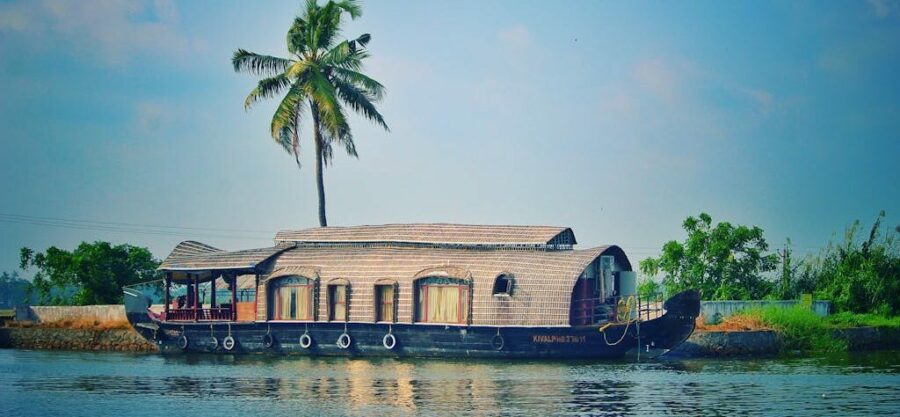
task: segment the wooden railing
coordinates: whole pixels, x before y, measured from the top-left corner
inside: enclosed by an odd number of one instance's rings
[[[635,295],[630,307],[628,314],[622,313],[625,317],[620,317],[619,300],[627,304],[629,297],[612,297],[605,299],[596,298],[584,299],[576,299],[572,301],[572,311],[571,324],[576,325],[586,325],[609,322],[625,321],[636,319],[643,321],[655,319],[663,314],[663,299],[658,296],[643,298]]]
[[[170,309],[165,317],[166,321],[228,321],[232,320],[232,309],[229,307],[221,307],[219,308],[204,308],[195,310],[191,308]]]

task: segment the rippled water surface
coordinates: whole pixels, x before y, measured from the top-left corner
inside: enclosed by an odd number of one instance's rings
[[[654,361],[650,362],[528,362],[335,359],[205,356],[174,356],[10,350],[0,350],[0,416],[136,415],[159,416],[296,415],[478,415],[866,415],[900,415],[900,351],[894,351],[798,359]]]

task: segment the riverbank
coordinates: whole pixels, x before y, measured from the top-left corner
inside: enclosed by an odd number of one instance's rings
[[[0,348],[63,350],[98,351],[147,352],[154,352],[158,350],[155,345],[147,341],[132,329],[97,329],[61,328],[37,326],[35,327],[10,327],[0,328]]]
[[[808,353],[815,350],[796,349],[797,342],[790,336],[776,330],[711,331],[710,330],[697,331],[686,341],[667,354],[668,357],[685,358],[699,358],[757,356],[775,356],[782,354]],[[837,342],[837,346],[845,347],[842,351],[863,351],[900,348],[900,328],[892,327],[856,327],[832,330],[823,335]]]

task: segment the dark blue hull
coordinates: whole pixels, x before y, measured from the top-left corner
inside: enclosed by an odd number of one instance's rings
[[[555,327],[500,327],[409,324],[294,322],[184,322],[161,322],[150,317],[146,312],[146,302],[136,299],[126,302],[128,317],[135,329],[165,353],[198,352],[236,354],[258,353],[334,356],[527,358],[617,358],[640,349],[641,354],[657,355],[677,346],[691,334],[694,328],[694,320],[699,312],[699,298],[695,292],[685,292],[666,301],[666,313],[657,319],[610,326],[601,332],[599,326]],[[345,333],[350,339],[339,340]],[[126,298],[138,296],[126,294]]]

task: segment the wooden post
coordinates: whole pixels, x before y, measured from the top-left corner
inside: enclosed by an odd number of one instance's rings
[[[164,311],[167,317],[169,312],[171,300],[170,299],[171,276],[171,272],[166,272],[164,280],[165,285],[164,296]]]
[[[237,292],[238,288],[237,277],[237,273],[231,275],[231,321],[237,321]]]
[[[200,301],[199,298],[199,274],[194,274],[194,291],[193,295],[194,297],[193,310],[194,322],[198,321],[199,317],[199,308],[198,306]]]
[[[259,284],[260,276],[257,272],[257,274],[255,274],[254,301],[254,314],[258,316],[258,301],[260,296],[259,289]],[[268,319],[268,315],[266,315],[266,319]]]
[[[210,307],[212,309],[216,308],[216,293],[215,295],[216,287],[215,282],[217,278],[215,277],[215,273],[213,273],[213,277],[210,283],[211,290],[211,294]]]

